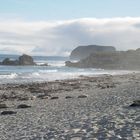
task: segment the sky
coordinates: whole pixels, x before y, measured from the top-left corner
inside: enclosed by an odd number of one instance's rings
[[[139,40],[140,32],[140,0],[0,0],[0,53],[4,53],[19,54],[25,53],[33,55],[55,55],[68,56],[72,50],[76,47],[80,45],[87,45],[91,44],[102,45],[107,45],[116,47],[119,50],[135,49],[140,47],[140,38]]]

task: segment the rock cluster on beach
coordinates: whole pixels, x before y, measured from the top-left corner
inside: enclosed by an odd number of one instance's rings
[[[15,65],[13,66],[20,65],[36,65],[36,64],[31,56],[24,54],[17,59],[19,60],[11,60],[10,58],[6,58],[1,62],[0,63],[2,65]]]

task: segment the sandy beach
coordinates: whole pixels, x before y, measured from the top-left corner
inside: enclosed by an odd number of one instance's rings
[[[134,100],[140,100],[140,73],[131,73],[133,74],[110,76],[112,75],[104,75],[97,77],[88,77],[82,76],[78,79],[64,80],[59,80],[52,82],[37,83],[23,84],[6,84],[0,85],[0,140],[120,140],[118,139],[127,140],[140,140],[140,107],[130,107]]]

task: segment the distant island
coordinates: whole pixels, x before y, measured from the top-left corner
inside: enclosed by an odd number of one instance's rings
[[[115,52],[116,50],[116,48],[112,46],[108,46],[94,45],[88,45],[86,46],[79,46],[77,47],[71,52],[70,57],[71,60],[78,60],[83,59],[87,57],[91,54],[97,52]]]
[[[74,63],[75,62],[67,61],[65,62],[66,66],[70,67],[87,68],[97,68],[106,69],[131,70],[139,70],[140,68],[140,49],[133,50],[121,51],[115,51],[117,50],[113,47],[110,47],[110,50],[108,46],[90,45],[90,46],[90,50],[94,50],[96,51],[92,51],[91,55],[89,52],[89,46],[80,47],[77,48],[73,50],[70,56],[70,58],[74,58],[75,56],[81,58],[82,55],[85,57],[86,56],[82,54],[86,54],[90,54],[85,58],[80,59],[79,61]],[[75,55],[74,57],[73,52],[76,52],[77,56]],[[81,50],[78,52],[79,48]],[[98,46],[98,49],[94,49],[97,48]],[[93,46],[93,49],[91,49],[92,48]],[[87,49],[85,48],[87,47]]]

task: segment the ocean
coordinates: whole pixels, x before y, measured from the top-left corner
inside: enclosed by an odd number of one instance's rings
[[[129,73],[129,71],[111,70],[107,70],[90,68],[84,69],[78,68],[74,68],[66,67],[64,62],[70,59],[68,57],[50,56],[33,56],[35,62],[39,65],[37,66],[6,66],[0,65],[0,84],[13,83],[27,83],[34,82],[53,81],[57,80],[68,79],[77,78],[82,75],[83,76],[97,76],[105,74],[109,74],[113,75],[120,74],[125,74]],[[16,55],[0,55],[0,61],[1,61],[7,57],[15,60],[16,59],[20,56]],[[50,65],[48,66],[38,66],[41,64],[47,63]]]

